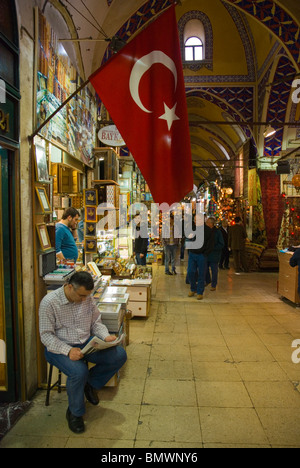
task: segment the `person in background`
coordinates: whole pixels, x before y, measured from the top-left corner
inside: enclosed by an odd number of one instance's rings
[[[225,220],[222,220],[222,224],[220,230],[221,233],[223,237],[224,245],[223,249],[222,249],[220,261],[219,266],[220,269],[228,269],[230,268],[229,264],[229,260],[230,254],[228,247],[228,236],[229,230],[228,226],[228,222],[225,218]]]
[[[214,238],[214,247],[211,253],[208,255],[207,260],[206,281],[206,285],[211,284],[211,291],[215,291],[217,286],[218,280],[218,267],[221,257],[222,251],[224,247],[224,242],[222,234],[220,230],[215,227],[215,218],[209,217],[206,222],[207,226],[211,228],[213,232]]]
[[[147,233],[147,237],[143,237],[143,231],[141,227],[142,218],[139,212],[133,217],[133,226],[135,230],[133,241],[133,251],[136,258],[136,265],[146,266],[147,254],[149,238]]]
[[[290,260],[290,264],[293,268],[294,267],[298,266],[299,270],[298,281],[298,293],[300,296],[300,248],[297,248],[297,249]]]
[[[240,217],[236,217],[234,221],[235,221],[235,225],[231,226],[229,230],[228,243],[229,248],[233,251],[234,266],[237,274],[242,271],[249,272],[248,267],[246,255],[246,250],[245,245],[247,237],[247,234]]]
[[[174,219],[174,215],[172,212],[170,215],[170,237],[166,238],[162,237],[162,243],[164,247],[165,251],[165,275],[176,275],[176,269],[175,265],[176,257],[176,253],[180,238],[176,236]],[[170,272],[169,267],[171,263],[172,272]]]
[[[56,253],[58,260],[62,261],[69,260],[76,262],[78,258],[78,249],[76,245],[77,231],[77,224],[79,220],[80,216],[79,212],[74,208],[66,209],[60,222],[55,225],[55,233]]]
[[[214,247],[214,237],[212,229],[205,223],[203,227],[204,231],[204,241],[202,247],[198,249],[189,249],[188,270],[188,278],[191,290],[188,295],[190,297],[197,295],[197,300],[202,300],[205,286],[205,279],[207,264],[207,257],[212,251]],[[188,237],[189,243],[196,242],[196,227],[200,228],[203,223],[202,215],[195,213],[193,221],[193,229],[194,233],[191,233]]]
[[[67,411],[66,416],[70,430],[78,435],[85,431],[83,419],[85,412],[85,397],[92,405],[96,405],[100,402],[96,391],[101,389],[119,370],[125,363],[127,359],[126,351],[121,346],[116,346],[84,356],[81,351],[94,335],[106,342],[116,341],[116,336],[110,335],[106,326],[102,323],[100,313],[91,295],[94,288],[94,282],[92,277],[88,272],[80,271],[71,276],[68,283],[58,289],[47,294],[41,302],[39,310],[39,327],[41,340],[45,348],[45,356],[47,361],[62,371],[67,377],[67,392],[69,405]],[[96,365],[89,370],[88,365],[89,362]]]

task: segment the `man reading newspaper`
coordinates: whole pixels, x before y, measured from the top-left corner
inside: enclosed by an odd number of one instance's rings
[[[48,294],[41,302],[39,311],[40,331],[41,340],[45,347],[45,355],[48,362],[62,371],[67,377],[67,389],[69,404],[67,412],[67,418],[70,429],[77,434],[84,432],[84,423],[82,418],[85,413],[85,403],[84,394],[90,403],[97,405],[99,401],[96,391],[103,387],[125,363],[127,359],[126,351],[122,347],[117,346],[85,355],[82,352],[92,337],[97,337],[107,342],[112,342],[116,340],[116,336],[110,335],[106,327],[101,321],[101,315],[91,295],[94,288],[93,276],[86,272],[76,272],[64,286]],[[96,364],[92,369],[88,369],[87,362]]]

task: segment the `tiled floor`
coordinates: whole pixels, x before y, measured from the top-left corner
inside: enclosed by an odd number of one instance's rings
[[[69,431],[65,417],[67,402],[66,392],[59,394],[52,392],[50,408],[44,406],[45,391],[39,391],[30,409],[0,443],[0,447],[84,447],[107,448],[175,448],[242,447],[300,447],[300,365],[292,362],[292,341],[300,338],[300,310],[280,300],[276,291],[277,273],[255,273],[235,275],[233,271],[221,271],[218,289],[215,293],[208,289],[202,302],[187,298],[188,287],[185,283],[186,264],[181,264],[176,277],[165,276],[163,267],[155,267],[151,313],[148,319],[136,318],[131,321],[128,361],[122,372],[119,388],[105,388],[100,393],[101,404],[95,408],[88,404],[85,418],[87,431],[79,437]]]

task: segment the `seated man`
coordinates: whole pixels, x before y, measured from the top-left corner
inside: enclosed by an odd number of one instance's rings
[[[71,430],[78,434],[84,432],[83,416],[85,412],[85,405],[84,394],[90,403],[96,406],[99,402],[96,391],[102,388],[126,362],[127,358],[126,352],[122,347],[118,346],[95,352],[84,357],[81,352],[92,336],[96,336],[107,342],[115,341],[116,336],[111,336],[106,327],[101,321],[101,316],[91,294],[94,288],[94,283],[90,274],[86,272],[77,272],[70,278],[69,283],[45,296],[40,305],[39,314],[41,340],[45,347],[45,355],[48,362],[62,371],[67,377],[67,389],[69,404],[67,412],[67,419]],[[88,369],[87,362],[97,364],[90,370]]]

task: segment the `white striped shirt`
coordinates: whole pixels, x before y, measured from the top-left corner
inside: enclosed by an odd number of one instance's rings
[[[73,303],[68,300],[62,287],[46,295],[41,302],[39,310],[39,321],[41,341],[47,350],[55,354],[62,354],[67,356],[74,345],[84,344],[91,336],[97,336],[104,340],[109,334],[107,327],[101,321],[101,315],[91,295],[85,300],[80,303]]]

